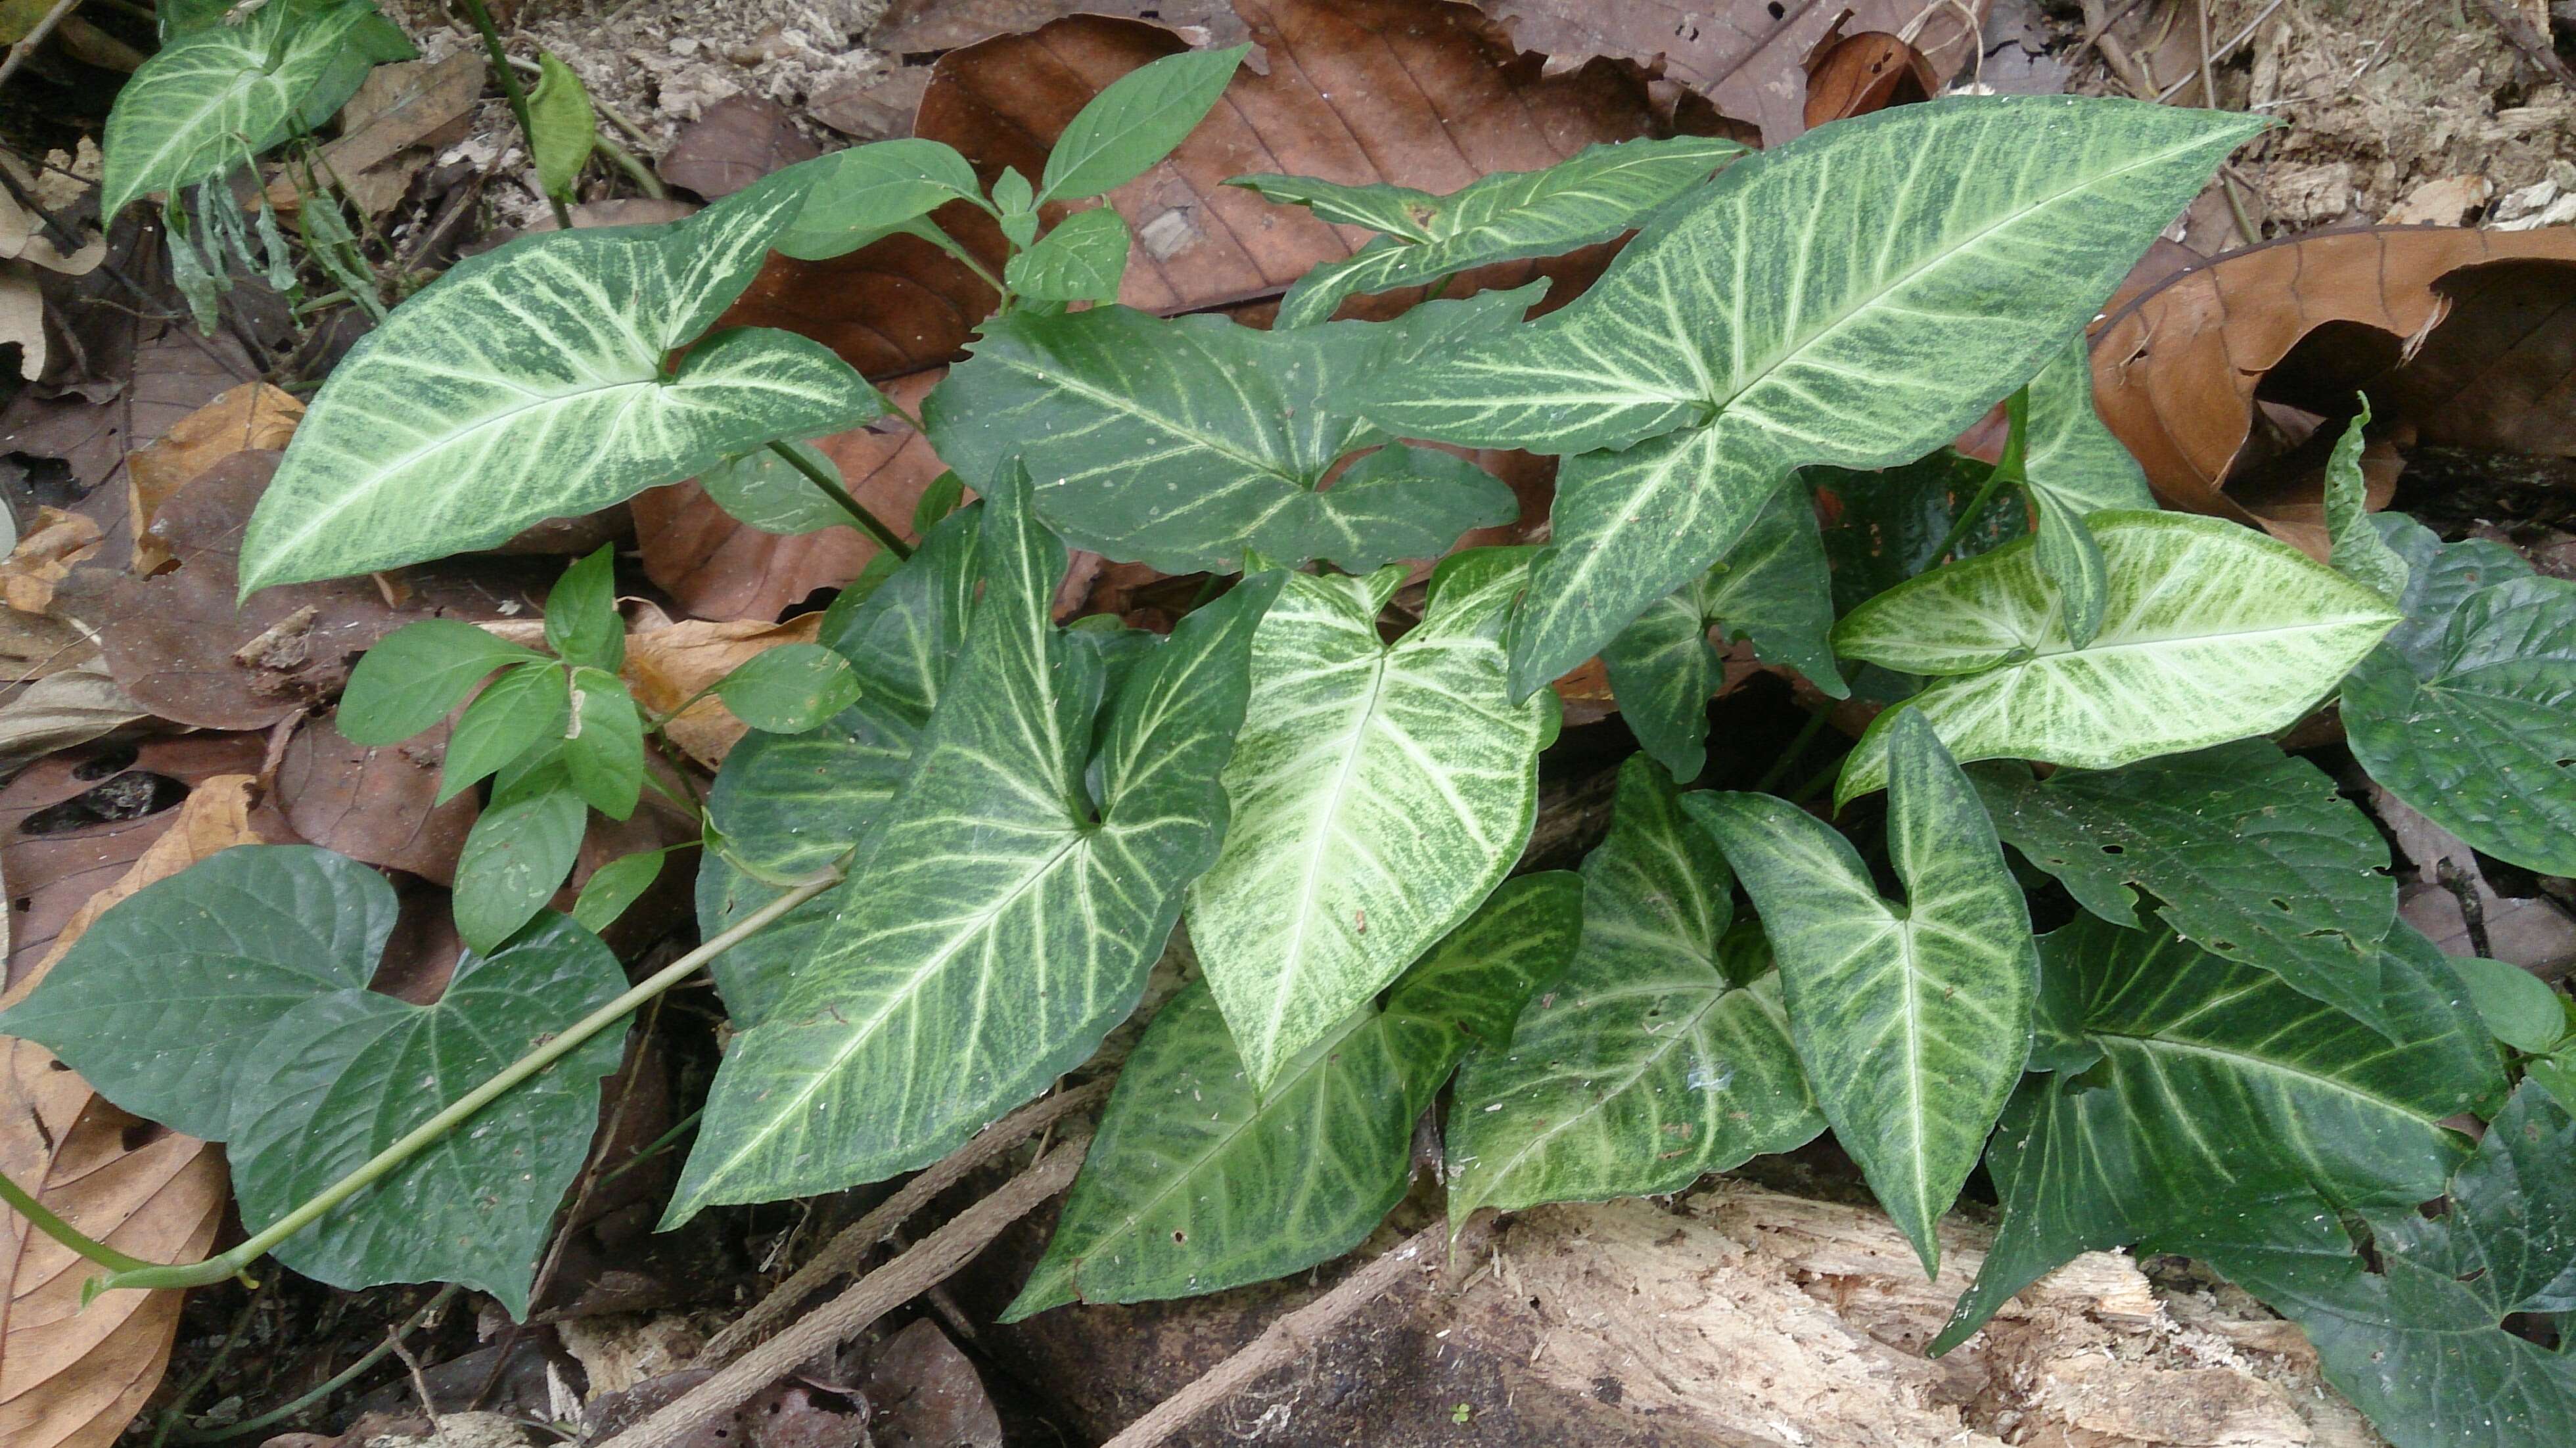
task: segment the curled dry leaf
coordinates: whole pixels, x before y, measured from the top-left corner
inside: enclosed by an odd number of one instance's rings
[[[137,574],[151,574],[174,559],[168,546],[148,531],[161,506],[182,487],[223,459],[246,450],[284,450],[306,408],[299,399],[269,384],[253,382],[230,389],[174,424],[165,434],[128,457],[129,523],[133,533],[133,557],[128,567]]]
[[[688,620],[629,634],[625,675],[639,703],[654,714],[669,710],[716,682],[758,653],[783,644],[815,642],[823,615],[811,612],[785,624],[771,625],[751,621],[715,622]],[[719,765],[727,752],[749,731],[718,699],[708,696],[672,719],[665,731],[674,744],[711,769]]]
[[[103,660],[92,658],[77,665],[43,675],[0,706],[0,777],[9,777],[46,754],[84,744],[148,717],[145,712],[117,687]]]
[[[486,80],[485,60],[479,50],[464,47],[440,61],[403,61],[375,67],[339,113],[340,136],[321,148],[313,177],[341,188],[369,216],[390,210],[437,150],[464,138]],[[292,212],[302,203],[306,173],[300,163],[280,174],[266,187],[267,202],[280,212]]]
[[[2235,518],[2322,553],[2313,482],[2296,489],[2271,476],[2258,498],[2231,491],[2248,470],[2259,403],[2332,418],[2350,415],[2354,390],[2370,392],[2374,414],[2405,440],[2562,455],[2576,450],[2561,395],[2576,367],[2576,336],[2567,302],[2576,292],[2576,228],[2507,233],[2446,228],[2385,228],[2314,235],[2248,248],[2166,276],[2115,307],[2092,341],[2096,404],[2106,424],[2141,462],[2158,497],[2169,506]]]
[[[189,1260],[206,1252],[221,1221],[227,1186],[221,1155],[207,1144],[140,1120],[99,1099],[81,1079],[30,1042],[9,1039],[0,1084],[0,1168],[75,1226],[121,1251],[148,1260]],[[143,1407],[165,1370],[183,1299],[178,1293],[116,1293],[83,1307],[81,1286],[97,1269],[9,1213],[0,1219],[0,1243],[9,1270],[0,1310],[0,1439],[17,1448],[106,1448]],[[122,876],[90,898],[63,928],[41,961],[0,1000],[11,1004],[34,986],[96,917],[115,903],[221,850],[261,838],[251,823],[252,778],[231,773],[205,779]]]
[[[95,555],[103,534],[97,523],[87,516],[40,505],[34,526],[25,532],[5,562],[0,562],[0,599],[10,610],[42,616],[51,612],[57,587],[70,573],[73,566]]]
[[[304,840],[371,864],[408,871],[442,885],[450,884],[467,835],[479,813],[475,791],[468,790],[442,804],[435,803],[439,772],[448,740],[448,724],[395,745],[368,747],[347,741],[330,719],[314,719],[300,725],[279,760],[274,792],[289,824]]]
[[[1765,146],[1779,144],[1808,128],[1808,58],[1838,32],[1876,31],[1905,38],[1924,55],[1936,77],[1948,78],[1970,59],[1988,0],[1715,0],[1709,13],[1667,3],[1604,4],[1597,0],[1479,0],[1483,8],[1504,22],[1520,46],[1552,56],[1551,65],[1566,65],[1594,55],[1662,66],[1662,74],[1706,96],[1727,116],[1758,124]]]

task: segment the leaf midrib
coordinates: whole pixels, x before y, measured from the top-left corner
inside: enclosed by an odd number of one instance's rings
[[[1366,701],[1346,736],[1348,742],[1313,832],[1292,918],[1293,930],[1281,957],[1285,963],[1263,1036],[1265,1052],[1274,1052],[1292,1000],[1293,988],[1303,980],[1305,945],[1323,865],[1323,854],[1340,814],[1365,741],[1384,706],[1392,650],[1381,646],[1372,661]]]

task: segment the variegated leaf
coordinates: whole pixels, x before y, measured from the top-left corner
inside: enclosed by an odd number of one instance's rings
[[[1348,259],[1316,265],[1293,285],[1281,302],[1276,325],[1288,329],[1326,320],[1348,296],[1428,283],[1483,265],[1551,255],[1614,236],[1745,151],[1736,141],[1685,136],[1594,145],[1545,170],[1491,174],[1443,197],[1392,185],[1346,186],[1310,177],[1261,175],[1234,178],[1227,184],[1249,187],[1272,201],[1307,206],[1323,219],[1388,232]]]
[[[1064,549],[1032,517],[1022,484],[987,492],[977,548],[982,587],[959,661],[916,749],[911,771],[840,886],[807,906],[810,945],[726,1055],[667,1221],[678,1224],[712,1203],[777,1200],[879,1179],[933,1161],[1088,1055],[1133,1006],[1178,914],[1182,887],[1213,859],[1226,808],[1216,775],[1244,711],[1251,634],[1280,578],[1265,574],[1188,617],[1128,678],[1097,725],[1104,679],[1099,653],[1069,645],[1048,620]]]
[[[226,175],[297,131],[319,127],[343,106],[375,63],[408,59],[417,53],[404,33],[366,0],[272,0],[234,24],[208,24],[171,37],[120,89],[105,129],[99,214],[111,221],[132,201],[154,191],[172,193]]]
[[[1473,1209],[1665,1193],[1757,1155],[1793,1149],[1824,1129],[1793,1046],[1778,977],[1755,933],[1747,962],[1740,929],[1730,937],[1732,878],[1712,837],[1684,818],[1672,782],[1642,754],[1622,766],[1612,833],[1583,863],[1583,934],[1572,964],[1524,1007],[1506,1046],[1473,1052],[1460,1070],[1446,1146],[1450,1220],[1462,1223]]]
[[[2079,648],[2089,645],[2098,632],[2107,595],[2106,565],[2084,521],[2095,513],[2110,510],[2152,511],[2156,506],[2138,462],[2099,419],[2093,400],[2092,375],[2085,338],[2079,333],[2030,383],[2023,477],[2036,516],[2035,545],[2041,569],[2061,593],[2069,641]]]
[[[1560,475],[1553,538],[1511,636],[1514,694],[1526,694],[1589,657],[1637,613],[1719,557],[1795,466],[1889,467],[1929,452],[2039,370],[2232,149],[2265,121],[2107,99],[1978,97],[1946,99],[1833,125],[1732,165],[1690,201],[1661,215],[1579,300],[1524,330],[1459,349],[1435,364],[1367,375],[1351,384],[1362,411],[1397,434],[1566,454],[1629,449],[1568,462]]]
[[[1909,899],[1900,907],[1883,899],[1851,844],[1823,822],[1781,799],[1757,794],[1685,795],[1684,807],[1713,833],[1751,896],[1776,954],[1797,1049],[1824,1115],[1892,1218],[1917,1249],[1928,1275],[1938,1274],[1937,1218],[1954,1202],[2032,1049],[2037,960],[2025,906],[1985,809],[1924,718],[1901,707],[1884,733],[1893,774],[1888,817],[1889,856]]]
[[[2286,728],[2320,700],[2398,619],[2386,602],[2286,545],[2224,520],[2181,514],[2112,513],[2087,520],[2108,566],[2108,594],[2102,628],[2091,645],[2078,651],[2065,634],[2060,597],[2043,572],[2033,542],[2017,543],[1926,573],[1855,608],[1834,631],[1838,652],[1905,673],[1938,676],[1908,702],[1933,724],[1951,753],[1964,761],[2013,756],[2098,769]],[[1882,717],[1849,756],[1837,787],[1838,803],[1883,786],[1887,776]]]
[[[1256,1089],[1266,1089],[1287,1062],[1350,1015],[1489,895],[1517,858],[1534,820],[1537,752],[1554,704],[1549,698],[1510,704],[1503,695],[1501,615],[1523,579],[1516,550],[1489,550],[1455,559],[1437,580],[1424,621],[1395,645],[1381,641],[1375,620],[1405,572],[1394,566],[1368,577],[1294,575],[1254,638],[1253,693],[1262,702],[1246,721],[1223,779],[1234,813],[1219,860],[1190,891],[1190,935]]]
[[[773,438],[822,436],[877,416],[884,401],[858,374],[818,344],[784,332],[740,328],[697,343],[672,371],[665,358],[697,337],[748,283],[803,198],[797,189],[763,182],[691,218],[664,226],[559,232],[527,237],[462,263],[401,307],[336,365],[298,429],[246,532],[241,555],[242,590],[361,573],[498,544],[544,518],[589,513],[659,484],[690,476]]]

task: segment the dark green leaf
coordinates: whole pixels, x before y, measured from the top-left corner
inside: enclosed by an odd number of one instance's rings
[[[1249,47],[1248,43],[1223,50],[1186,52],[1152,61],[1107,86],[1079,111],[1058,137],[1047,159],[1038,201],[1082,199],[1104,193],[1142,174],[1178,146],[1218,100]]]
[[[591,806],[615,821],[629,818],[639,801],[645,768],[642,720],[632,699],[617,676],[586,668],[575,671],[572,683],[579,707],[575,724],[563,741],[563,761],[569,786]]]
[[[1685,795],[1683,806],[1715,835],[1759,912],[1777,958],[1799,1056],[1826,1119],[1932,1275],[1938,1268],[1937,1218],[1951,1206],[2022,1070],[2031,1046],[2037,962],[2024,903],[1983,805],[1924,719],[1901,709],[1887,734],[1890,764],[1889,855],[1909,898],[1902,908],[1883,900],[1851,844],[1823,822],[1784,801],[1755,793]]]
[[[589,159],[597,142],[597,120],[589,96],[579,76],[549,51],[539,49],[540,78],[527,97],[531,149],[541,191],[548,197],[567,202],[574,200],[580,171]]]
[[[1934,1351],[1957,1345],[2022,1288],[2084,1251],[2123,1246],[2227,1258],[2236,1245],[2343,1253],[2332,1209],[2408,1208],[2437,1194],[2464,1145],[2441,1121],[2493,1099],[2503,1086],[2497,1063],[2441,954],[2403,924],[2389,935],[2391,1035],[2292,990],[2276,976],[2208,954],[2162,931],[2126,930],[2086,915],[2043,940],[2044,971],[2065,978],[2084,1040],[2101,1053],[2100,1063],[2074,1077],[2033,1075],[2014,1098],[1987,1157],[2006,1216],[1974,1288],[1963,1296]]]
[[[752,728],[779,734],[797,734],[815,729],[856,702],[861,694],[856,673],[844,657],[818,644],[788,644],[763,650],[736,668],[715,686],[717,695],[730,710]]]
[[[956,149],[936,141],[909,137],[850,147],[777,172],[807,192],[800,211],[772,245],[780,254],[809,261],[841,256],[911,225],[949,201],[975,198],[980,190],[972,168]]]
[[[537,747],[566,734],[570,708],[569,679],[562,666],[549,662],[518,665],[499,675],[479,693],[458,720],[446,751],[438,800],[442,803]]]
[[[623,667],[625,656],[624,622],[617,605],[613,546],[605,545],[569,567],[545,601],[545,637],[550,648],[565,661],[614,674]]]
[[[926,486],[916,504],[912,520],[913,530],[917,535],[924,535],[961,506],[963,499],[963,479],[953,470],[944,470]],[[875,557],[880,558],[887,556],[881,552]]]
[[[1833,574],[1835,612],[1843,613],[1935,566],[1958,514],[1972,502],[1992,473],[1989,465],[1945,447],[1900,467],[1870,472],[1817,466],[1802,470],[1801,478],[1833,501],[1828,513],[1836,523],[1822,535]],[[1956,546],[1956,556],[1972,557],[2029,534],[2027,509],[1989,506],[1972,522]]]
[[[1116,209],[1105,206],[1068,215],[1032,247],[1010,258],[1004,274],[1005,284],[1022,297],[1048,301],[1113,301],[1117,296],[1129,255],[1129,232]]]
[[[559,890],[576,861],[587,818],[582,797],[566,790],[554,790],[486,809],[472,828],[459,861],[453,892],[453,917],[460,935],[475,949],[489,951],[513,935]]]
[[[766,446],[722,461],[699,475],[697,481],[711,500],[738,521],[770,534],[799,535],[852,524],[849,514],[792,464]],[[795,440],[786,444],[835,482],[843,478],[832,459],[809,443]]]
[[[1801,1071],[1775,973],[1736,979],[1720,963],[1730,915],[1731,877],[1711,836],[1684,819],[1672,784],[1651,760],[1637,755],[1622,767],[1611,835],[1583,864],[1582,941],[1569,968],[1542,988],[1517,1019],[1506,1048],[1478,1050],[1462,1067],[1449,1120],[1447,1154],[1452,1222],[1485,1205],[1509,1210],[1554,1201],[1597,1200],[1678,1190],[1704,1174],[1803,1144],[1824,1128]]]
[[[334,725],[345,738],[362,745],[386,745],[404,740],[435,726],[483,679],[497,669],[522,662],[542,662],[542,654],[501,640],[479,627],[455,619],[429,619],[406,625],[375,643],[359,660],[341,700]]]
[[[2474,955],[2449,958],[2480,1017],[2497,1040],[2519,1051],[2540,1055],[2556,1049],[2570,1034],[2566,998],[2545,981],[2519,966]]]
[[[1581,924],[1581,892],[1575,877],[1557,872],[1512,880],[1397,983],[1384,1010],[1368,1004],[1290,1064],[1263,1094],[1254,1091],[1205,982],[1192,983],[1157,1016],[1127,1064],[1047,1251],[1005,1321],[1071,1301],[1126,1302],[1198,1294],[1275,1278],[1335,1257],[1357,1245],[1401,1198],[1409,1181],[1413,1123],[1472,1041],[1497,1042],[1536,982],[1561,970]]]
[[[584,929],[597,933],[607,929],[658,880],[670,851],[666,849],[632,852],[598,867],[581,889],[570,915]]]
[[[2105,771],[2060,770],[2043,783],[2021,764],[1980,765],[1969,772],[2003,839],[2066,885],[2081,905],[2117,925],[2140,926],[2135,886],[2161,901],[2163,922],[2184,938],[2229,960],[2275,972],[2295,989],[2375,1024],[2387,1025],[2382,941],[2396,917],[2396,890],[2384,837],[2320,769],[2264,740],[2248,740]]]
[[[1623,717],[1645,748],[1679,780],[1695,779],[1705,765],[1706,705],[1720,681],[1721,656],[1709,641],[1709,629],[1721,625],[1728,636],[1749,637],[1763,662],[1790,665],[1834,698],[1849,695],[1826,641],[1834,615],[1826,559],[1811,500],[1803,487],[1781,489],[1746,533],[1708,573],[1654,604],[1604,649],[1603,659]]]

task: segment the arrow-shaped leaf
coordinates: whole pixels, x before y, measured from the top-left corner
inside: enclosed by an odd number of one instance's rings
[[[726,1055],[668,1220],[679,1223],[710,1203],[772,1200],[874,1180],[932,1161],[1086,1056],[1132,1007],[1177,915],[1182,887],[1213,859],[1226,808],[1216,776],[1245,710],[1249,641],[1280,575],[1261,576],[1189,617],[1129,675],[1093,738],[1103,676],[1097,654],[1066,644],[1048,620],[1064,549],[1032,517],[1021,485],[986,494],[976,553],[983,586],[962,652],[916,751],[911,771],[840,887],[812,901],[808,951]]]
[[[1523,695],[1583,662],[1641,610],[1714,562],[1796,466],[1888,467],[1918,457],[1952,437],[2041,368],[2233,147],[2265,122],[2123,101],[1982,97],[1945,99],[1827,127],[1729,166],[1715,181],[1647,227],[1582,298],[1527,328],[1460,348],[1430,364],[1355,378],[1361,409],[1396,434],[1573,455],[1560,471],[1552,537],[1511,637],[1514,693]]]
[[[1929,1275],[1938,1271],[1935,1223],[1956,1197],[2030,1054],[2037,959],[2024,903],[1983,806],[1928,724],[1908,708],[1885,733],[1890,764],[1889,855],[1909,898],[1902,908],[1882,899],[1852,845],[1823,822],[1778,798],[1753,794],[1685,795],[1683,806],[1715,835],[1758,909],[1777,958],[1798,1051],[1824,1114],[1893,1219],[1915,1245]]]
[[[1940,677],[1910,700],[1960,760],[2017,757],[2098,769],[2287,728],[2313,706],[2395,622],[2396,612],[2369,591],[2253,530],[2217,519],[2170,513],[2107,513],[2087,521],[2107,561],[2109,591],[2101,629],[2091,646],[2077,650],[2065,634],[2059,598],[2030,542],[2010,544],[1909,580],[1851,611],[1834,630],[1838,652],[1902,672]],[[1849,756],[1836,789],[1840,801],[1880,788],[1887,777],[1882,717]]]
[[[1567,873],[1513,879],[1401,979],[1383,1009],[1367,1004],[1285,1067],[1266,1093],[1254,1092],[1212,995],[1201,981],[1186,988],[1157,1016],[1127,1063],[1048,1249],[1004,1319],[1012,1321],[1066,1302],[1129,1302],[1205,1293],[1282,1276],[1337,1256],[1357,1245],[1402,1197],[1409,1181],[1413,1124],[1471,1044],[1498,1045],[1533,986],[1562,969],[1582,923],[1581,886]]]
[[[1466,555],[1439,579],[1423,622],[1396,644],[1383,643],[1374,622],[1404,573],[1394,566],[1368,577],[1293,575],[1253,640],[1252,689],[1263,705],[1246,720],[1223,778],[1234,816],[1218,861],[1190,891],[1190,934],[1256,1089],[1266,1089],[1288,1061],[1345,1019],[1479,904],[1511,868],[1534,822],[1537,753],[1552,701],[1507,702],[1497,635],[1505,607],[1521,584],[1520,557],[1505,549]]]
[[[772,239],[803,203],[799,189],[765,181],[696,216],[668,225],[532,235],[459,265],[397,310],[332,369],[247,526],[240,560],[243,592],[407,564],[499,543],[543,518],[592,512],[655,485],[690,476],[774,438],[816,436],[848,428],[883,411],[882,397],[820,344],[779,331],[740,328],[697,343],[674,370],[664,370],[670,352],[695,340],[756,274]]]
[[[1583,936],[1572,963],[1523,1009],[1506,1047],[1478,1050],[1461,1069],[1446,1141],[1452,1222],[1476,1209],[1666,1193],[1760,1154],[1791,1150],[1823,1129],[1793,1045],[1776,973],[1739,978],[1726,951],[1732,879],[1712,837],[1685,819],[1671,781],[1641,755],[1622,766],[1611,836],[1583,862]]]

